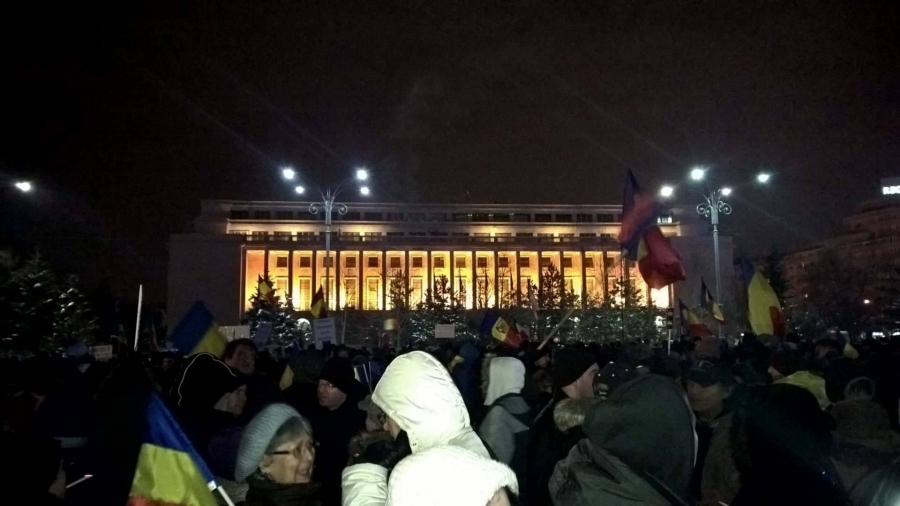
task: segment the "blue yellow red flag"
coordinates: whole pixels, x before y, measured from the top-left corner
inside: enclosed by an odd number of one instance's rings
[[[218,358],[222,357],[226,344],[224,336],[220,333],[211,313],[201,301],[197,301],[186,314],[173,330],[169,339],[176,348],[188,355],[193,355],[199,353],[210,353]]]
[[[480,328],[482,333],[489,333],[495,339],[502,343],[514,348],[518,348],[521,344],[522,340],[522,336],[517,329],[511,326],[495,311],[489,310],[485,315]]]
[[[753,332],[759,335],[772,335],[784,338],[785,330],[785,321],[778,298],[766,279],[747,259],[741,259],[741,268],[748,295],[748,317]]]
[[[314,295],[311,300],[310,309],[312,315],[316,318],[322,318],[327,317],[327,311],[325,305],[325,298],[323,292],[321,284],[318,289]]]
[[[699,316],[692,311],[679,299],[679,307],[681,319],[682,333],[694,337],[703,337],[713,335],[709,328],[704,324]]]
[[[655,225],[659,214],[660,206],[658,202],[650,196],[645,196],[641,190],[632,171],[628,169],[623,195],[623,206],[620,230],[617,239],[629,260],[638,260],[639,246],[644,234],[650,227]]]
[[[713,318],[720,322],[724,322],[724,316],[720,305],[716,303],[703,278],[701,278],[701,295],[700,306],[705,308],[709,311]]]
[[[132,506],[214,506],[218,503],[212,493],[217,487],[212,473],[194,449],[188,438],[181,429],[157,393],[152,393],[148,398],[145,429],[143,443],[141,447],[127,505]]]

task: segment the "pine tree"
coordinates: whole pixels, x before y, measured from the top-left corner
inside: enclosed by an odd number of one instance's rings
[[[86,297],[80,288],[78,277],[73,275],[67,277],[62,284],[58,301],[58,314],[54,321],[54,340],[65,345],[76,342],[89,343],[93,341],[97,326],[97,320],[92,311]]]
[[[249,325],[251,336],[255,336],[261,324],[266,323],[271,324],[272,331],[267,344],[274,344],[284,346],[297,342],[301,345],[307,336],[301,330],[299,322],[294,316],[289,304],[284,303],[276,291],[264,296],[260,291],[261,283],[258,283],[256,291],[250,300],[251,306],[244,316]],[[266,275],[260,279],[271,286],[275,286]]]
[[[90,343],[96,330],[96,321],[76,278],[69,277],[60,282],[49,263],[38,251],[22,264],[9,252],[4,252],[0,258],[0,323],[7,332],[3,342],[4,347],[22,350],[41,351],[51,351],[78,341]]]

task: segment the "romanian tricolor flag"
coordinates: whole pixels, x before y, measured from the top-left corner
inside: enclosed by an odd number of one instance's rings
[[[758,335],[772,335],[783,338],[785,334],[785,320],[776,294],[762,274],[746,259],[741,259],[741,268],[744,280],[747,287],[748,299],[748,314],[751,327],[754,333]]]
[[[720,305],[716,303],[703,278],[701,278],[701,296],[700,305],[708,310],[714,319],[722,323],[724,322],[724,316]]]
[[[268,280],[260,276],[258,279],[258,291],[261,296],[274,303],[275,291]]]
[[[512,327],[495,311],[489,310],[485,315],[480,328],[482,333],[490,333],[492,337],[505,344],[513,348],[519,348],[522,342],[522,335],[516,329]]]
[[[320,286],[312,298],[310,306],[310,310],[312,314],[315,318],[323,318],[327,316],[327,311],[325,305],[325,298],[323,292],[321,284]]]
[[[687,279],[682,260],[677,252],[672,246],[656,224],[660,206],[656,200],[642,194],[633,174],[629,169],[624,190],[622,222],[618,238],[626,258],[637,262],[639,270],[645,282],[653,289],[660,289],[677,281]]]
[[[217,324],[213,320],[213,316],[201,301],[197,301],[172,331],[170,339],[174,346],[187,355],[193,355],[199,353],[209,353],[220,359],[223,354],[226,346],[225,337],[219,332]]]
[[[712,336],[713,334],[708,327],[704,324],[699,316],[693,312],[679,299],[679,307],[681,319],[682,333],[692,337],[697,337]]]
[[[148,399],[145,432],[127,505],[134,506],[216,506],[217,502],[212,492],[217,486],[210,470],[197,453],[157,393],[151,393]]]

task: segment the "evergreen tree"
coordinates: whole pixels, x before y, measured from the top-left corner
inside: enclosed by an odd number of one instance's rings
[[[51,351],[80,341],[90,344],[93,340],[96,329],[96,321],[75,277],[69,277],[60,282],[52,267],[38,251],[22,264],[9,252],[3,252],[0,256],[0,323],[6,331],[2,345],[13,349],[37,351]]]
[[[271,325],[271,332],[268,343],[284,346],[296,342],[303,345],[303,340],[307,337],[301,330],[298,320],[294,316],[290,304],[284,302],[275,290],[264,295],[261,291],[262,283],[267,283],[270,287],[275,286],[267,276],[260,278],[256,291],[250,300],[251,306],[244,316],[250,328],[250,335],[255,336],[261,324],[266,323]]]

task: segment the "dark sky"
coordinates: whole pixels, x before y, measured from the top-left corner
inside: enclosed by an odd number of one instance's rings
[[[113,2],[17,2],[0,13],[3,77],[0,167],[4,180],[25,175],[41,188],[27,199],[2,189],[3,246],[42,247],[57,263],[95,283],[107,277],[117,294],[131,294],[139,282],[147,283],[150,300],[164,300],[167,235],[186,230],[204,198],[292,199],[276,168],[288,163],[318,181],[336,180],[360,163],[374,169],[379,200],[460,202],[468,189],[473,201],[516,203],[619,203],[624,170],[632,167],[646,188],[682,181],[692,164],[706,164],[723,180],[738,187],[761,168],[776,173],[770,189],[739,188],[725,226],[746,252],[757,253],[775,244],[787,249],[824,236],[861,200],[876,195],[879,177],[900,175],[900,20],[897,2],[844,1],[746,2],[627,0],[595,2],[499,1],[151,1]]]

